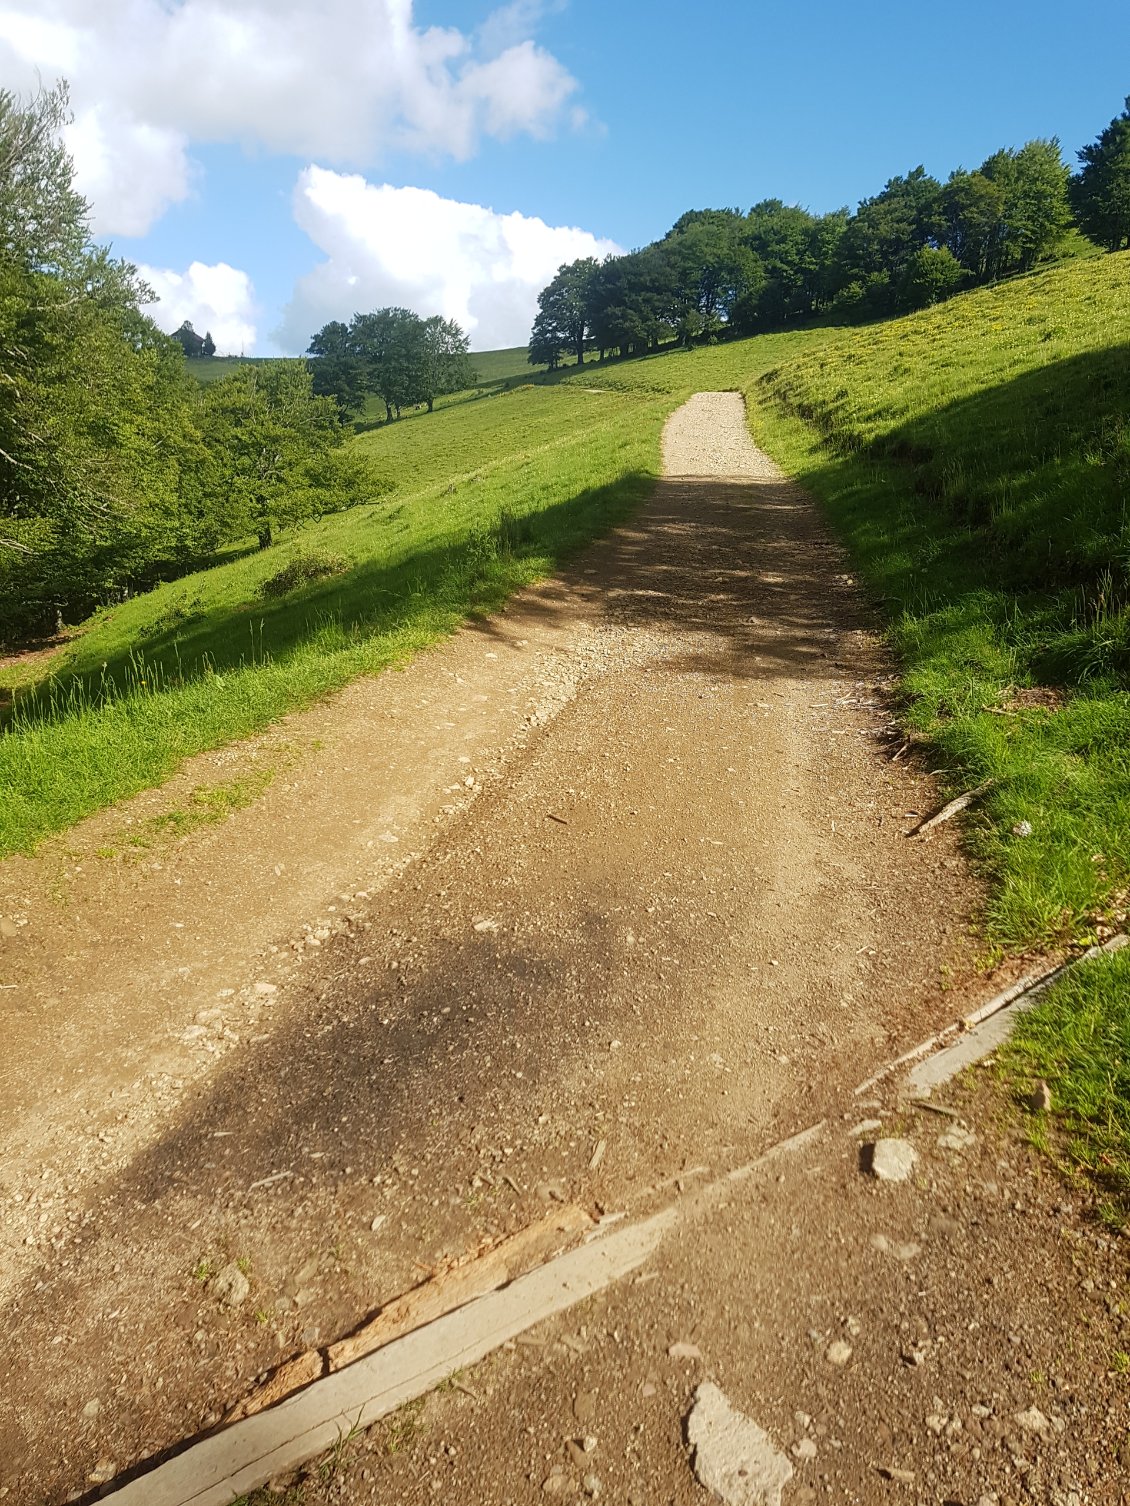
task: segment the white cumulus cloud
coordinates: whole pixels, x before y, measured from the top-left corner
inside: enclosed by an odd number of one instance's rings
[[[191,191],[191,142],[233,142],[360,168],[396,148],[466,160],[483,137],[546,136],[562,121],[577,125],[576,79],[529,34],[546,5],[520,0],[488,15],[479,30],[418,26],[409,0],[151,0],[0,0],[0,85],[23,90],[67,77],[76,118],[68,134],[80,186],[93,203],[95,229],[106,234],[142,234],[164,210]]]
[[[251,354],[256,340],[256,304],[253,284],[247,273],[222,262],[212,265],[194,262],[184,272],[141,265],[137,270],[157,295],[157,302],[148,306],[146,311],[169,334],[187,319],[199,335],[211,332],[219,355]]]
[[[615,243],[578,228],[550,226],[540,219],[440,197],[430,190],[370,183],[359,175],[342,174],[312,164],[300,173],[294,195],[295,219],[327,258],[298,283],[276,338],[284,349],[302,351],[315,331],[332,319],[348,320],[353,314],[387,306],[406,306],[426,317],[436,313],[459,321],[477,350],[514,346],[527,342],[539,294],[560,265],[589,255],[600,259],[621,250]]]

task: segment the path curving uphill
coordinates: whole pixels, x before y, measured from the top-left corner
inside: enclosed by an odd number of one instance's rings
[[[0,1451],[16,1500],[80,1489],[101,1459],[124,1469],[224,1412],[256,1375],[289,1353],[332,1338],[443,1259],[531,1221],[558,1198],[608,1208],[694,1164],[720,1171],[839,1106],[853,1083],[955,1014],[949,987],[972,976],[967,923],[978,899],[949,832],[927,846],[903,835],[935,799],[929,779],[888,755],[890,675],[849,572],[809,500],[752,444],[740,395],[702,392],[671,417],[664,438],[665,475],[641,516],[588,551],[571,570],[413,663],[297,717],[253,748],[288,747],[286,769],[255,805],[151,860],[88,880],[99,843],[123,811],[97,818],[41,858],[0,864],[0,903],[28,921],[15,937],[22,988],[0,998],[10,1040],[0,1136],[8,1146],[3,1361]],[[201,1277],[237,1258],[251,1271],[253,1292],[242,1305],[224,1304]]]

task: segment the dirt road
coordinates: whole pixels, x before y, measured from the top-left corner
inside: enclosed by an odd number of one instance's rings
[[[532,1220],[558,1197],[611,1208],[645,1182],[747,1161],[768,1143],[832,1111],[867,1070],[955,1016],[954,996],[989,990],[974,980],[969,924],[978,897],[948,831],[926,845],[903,835],[936,799],[926,773],[889,755],[889,677],[855,586],[811,505],[750,443],[740,396],[701,393],[670,420],[665,475],[646,511],[549,583],[400,672],[360,685],[248,746],[195,762],[170,789],[93,820],[39,857],[0,865],[2,1017],[3,1358],[0,1475],[16,1501],[60,1501],[215,1420],[261,1372],[289,1353],[334,1337],[444,1258]],[[275,771],[266,793],[221,825],[123,857],[129,836],[197,785],[264,769]],[[208,1277],[234,1260],[248,1272],[251,1293],[235,1307],[218,1300]]]

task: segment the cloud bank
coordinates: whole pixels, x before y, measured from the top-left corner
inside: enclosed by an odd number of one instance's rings
[[[410,307],[425,317],[435,313],[458,320],[477,350],[513,346],[527,342],[539,293],[562,263],[588,256],[600,258],[621,251],[615,243],[574,227],[554,227],[520,213],[500,214],[484,206],[444,198],[429,190],[370,183],[361,177],[310,165],[299,175],[294,194],[295,219],[327,258],[299,282],[275,339],[285,350],[304,351],[313,332],[332,319],[348,320],[353,313],[390,305]]]
[[[211,331],[219,355],[252,354],[256,339],[256,305],[253,285],[247,273],[222,262],[212,265],[194,262],[184,272],[141,265],[138,271],[157,295],[157,302],[148,306],[146,310],[166,333],[170,333],[188,319],[200,336]]]
[[[362,168],[393,149],[467,160],[483,137],[549,136],[566,116],[574,126],[584,117],[572,100],[578,84],[558,60],[534,42],[528,33],[553,0],[518,0],[495,11],[476,32],[416,25],[409,0],[158,0],[0,0],[0,84],[23,91],[67,77],[76,118],[67,135],[80,189],[91,199],[98,234],[143,235],[168,206],[186,198],[193,182],[190,142],[239,142],[305,158]]]

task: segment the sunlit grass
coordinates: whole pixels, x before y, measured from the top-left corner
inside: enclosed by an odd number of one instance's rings
[[[1055,1132],[1049,1136],[1039,1114],[1033,1135],[1072,1166],[1086,1173],[1100,1190],[1105,1215],[1122,1223],[1130,1211],[1130,949],[1115,954],[1084,963],[1054,986],[1034,1009],[1020,1017],[1012,1043],[999,1054],[1002,1067],[1027,1091],[1043,1078],[1050,1086]]]

